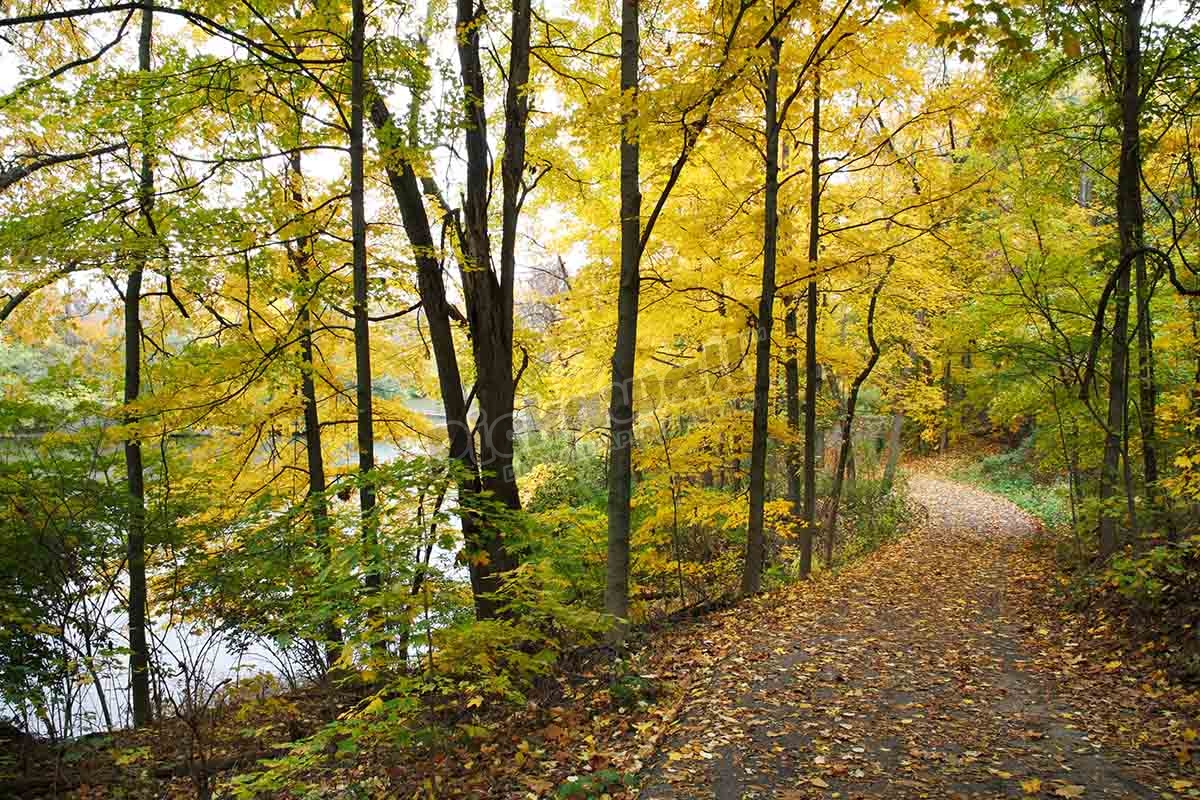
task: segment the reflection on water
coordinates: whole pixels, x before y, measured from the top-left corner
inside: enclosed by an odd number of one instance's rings
[[[148,634],[153,646],[152,658],[158,685],[153,687],[152,704],[159,714],[172,715],[199,696],[200,702],[218,683],[235,683],[255,675],[269,675],[284,688],[296,688],[311,679],[322,653],[310,642],[283,643],[262,637],[232,636],[211,626],[182,619],[170,612],[152,618]],[[127,649],[128,637],[127,619],[122,603],[127,587],[125,576],[102,597],[88,599],[92,633],[111,632],[108,656],[92,642],[66,637],[62,658],[74,664],[75,676],[45,695],[48,702],[39,715],[30,708],[17,708],[0,701],[0,718],[11,718],[21,727],[38,735],[67,738],[130,725],[131,711]],[[467,572],[451,551],[435,546],[430,558],[433,569],[457,579],[467,581]],[[407,456],[409,452],[392,442],[376,443],[376,462],[382,465]],[[356,457],[352,449],[334,460],[348,464]],[[449,524],[458,527],[454,517]]]

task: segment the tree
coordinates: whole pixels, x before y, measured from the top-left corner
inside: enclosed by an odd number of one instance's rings
[[[129,580],[128,609],[129,620],[130,684],[133,724],[139,726],[149,723],[151,714],[150,698],[149,647],[147,638],[146,535],[146,507],[142,451],[136,428],[138,417],[134,407],[141,395],[142,339],[141,304],[143,276],[148,258],[140,253],[134,255],[124,291],[124,399],[126,406],[125,424],[131,428],[124,445],[126,478],[129,496],[127,543],[127,559]],[[153,242],[155,231],[153,214],[154,200],[154,177],[151,135],[149,121],[150,88],[143,82],[138,93],[141,127],[138,208],[146,238]],[[152,71],[153,10],[150,0],[146,0],[142,8],[138,52],[138,69],[144,75]]]
[[[375,467],[369,308],[368,303],[368,279],[367,225],[365,213],[364,119],[366,97],[365,62],[367,16],[363,0],[352,0],[349,62],[351,66],[351,114],[349,123],[351,228],[353,269],[353,297],[357,439],[360,508],[362,517],[362,534],[368,560],[364,581],[369,592],[377,592],[381,585],[380,567],[376,541],[377,522],[375,518],[376,490],[371,473]]]
[[[806,283],[805,374],[803,478],[803,517],[801,574],[807,575],[811,570],[813,540],[816,530],[816,468],[817,416],[816,405],[820,376],[817,359],[817,265],[819,256],[821,179],[820,135],[821,131],[821,87],[819,73],[814,79],[812,91],[811,141],[808,250],[807,255],[810,273]]]
[[[764,538],[763,527],[767,438],[771,368],[771,335],[774,313],[776,257],[778,243],[779,141],[778,98],[779,58],[782,41],[776,37],[769,42],[769,54],[764,91],[765,153],[764,219],[762,286],[755,334],[757,341],[756,354],[749,497],[749,518],[746,552],[741,591],[747,595],[759,592],[764,559]]]
[[[841,422],[841,439],[838,457],[835,465],[826,526],[826,563],[831,563],[839,509],[847,466],[852,459],[853,447],[853,425],[859,394],[878,362],[882,350],[875,333],[875,315],[879,297],[895,262],[895,257],[889,257],[888,264],[870,296],[866,319],[866,334],[869,352],[866,362],[852,382],[846,397],[845,410]]]
[[[682,140],[663,186],[639,234],[636,252],[622,227],[621,283],[612,364],[609,413],[608,534],[608,574],[606,580],[606,611],[619,620],[628,619],[628,581],[631,514],[633,429],[638,303],[642,278],[640,271],[641,262],[656,225],[710,121],[715,104],[737,84],[749,66],[750,60],[735,58],[750,4],[740,3],[729,12],[731,19],[726,29],[717,28],[721,46],[712,84],[702,87],[698,101],[685,105],[678,117]],[[622,5],[622,111],[629,116],[625,102],[637,102],[636,78],[641,49],[635,21],[626,23],[626,14],[637,12]],[[640,149],[626,149],[628,132],[622,124],[622,225],[628,224],[626,212],[632,212],[628,190],[637,183],[635,175],[626,174],[628,160],[640,156]],[[791,2],[777,13],[764,30],[749,32],[749,47],[752,51],[768,43],[799,3]],[[618,642],[623,636],[623,623],[617,622],[613,636]],[[623,122],[633,122],[637,117],[625,116]]]
[[[612,384],[609,409],[608,522],[605,610],[617,620],[614,636],[618,641],[622,638],[629,610],[630,497],[632,489],[632,460],[634,412],[633,383],[636,348],[641,255],[643,250],[639,172],[638,100],[640,45],[638,0],[621,0],[621,89],[622,111],[620,135],[620,263],[616,339],[612,359]]]

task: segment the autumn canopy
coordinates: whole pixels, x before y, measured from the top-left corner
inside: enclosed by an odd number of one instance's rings
[[[913,627],[892,655],[917,672],[945,669],[953,638],[1062,625],[1067,605],[1149,660],[1126,684],[1171,674],[1159,697],[1200,678],[1200,167],[1200,34],[1195,3],[846,0],[381,1],[13,0],[0,9],[0,735],[18,746],[0,769],[24,797],[85,789],[285,797],[371,776],[383,796],[611,797],[662,781],[682,798],[696,773],[670,772],[711,745],[685,746],[692,670],[716,669],[704,649],[781,658],[841,626],[854,652],[875,636],[862,615],[812,611],[872,585],[878,602],[955,629]],[[805,674],[917,724],[834,654]],[[1021,599],[1019,619],[963,616],[994,569]],[[811,793],[901,769],[867,757],[843,771],[787,780]],[[1085,785],[1011,766],[987,762],[1018,795]],[[768,718],[810,737],[811,704],[771,714],[768,693],[728,713]],[[924,586],[943,606],[911,602],[897,576]],[[1017,736],[1001,709],[974,730]],[[984,662],[1007,659],[991,638],[975,643]],[[681,622],[716,614],[709,634]],[[783,791],[778,763],[761,785]],[[1190,750],[1172,781],[1189,782]],[[1165,748],[1188,727],[1161,728]]]

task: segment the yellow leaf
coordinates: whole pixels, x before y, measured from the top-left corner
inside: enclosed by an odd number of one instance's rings
[[[1177,779],[1171,781],[1170,785],[1173,790],[1180,791],[1192,788],[1194,784],[1192,781],[1184,779]]]
[[[466,701],[466,706],[469,708],[477,708],[483,705],[484,699],[481,695],[475,695]]]
[[[829,789],[829,784],[822,779],[818,777],[814,777],[809,779],[810,784],[819,788],[825,789]]]
[[[1032,778],[1019,782],[1024,793],[1031,795],[1039,793],[1041,789],[1041,780],[1038,778]]]
[[[1078,785],[1065,785],[1056,789],[1054,793],[1055,796],[1067,798],[1078,798],[1083,796],[1085,791],[1085,787]]]

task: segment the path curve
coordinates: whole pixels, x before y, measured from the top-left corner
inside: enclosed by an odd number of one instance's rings
[[[1014,592],[1024,601],[1042,591],[1023,571],[1022,553],[1039,533],[1034,521],[1008,501],[939,477],[919,475],[910,480],[910,494],[928,508],[929,524],[836,575],[737,607],[689,636],[706,636],[714,655],[708,668],[699,671],[655,759],[644,772],[642,798],[782,798],[970,798],[1023,797],[1145,798],[1170,796],[1170,776],[1158,754],[1121,748],[1089,728],[1094,711],[1078,700],[1090,694],[1060,682],[1026,643],[1036,632],[1023,609],[1009,601]]]

